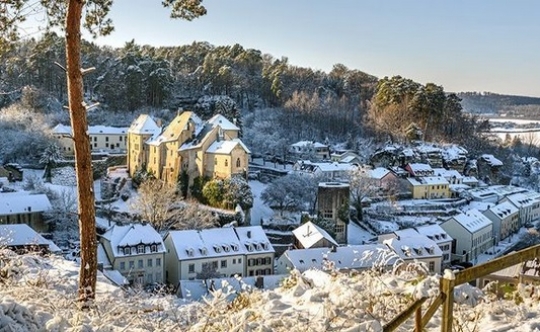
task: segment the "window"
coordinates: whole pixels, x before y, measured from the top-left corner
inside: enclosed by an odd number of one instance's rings
[[[161,258],[156,258],[156,266],[159,266],[160,268],[161,264]]]
[[[116,147],[119,147],[121,145],[118,143],[116,143]]]
[[[225,165],[227,168],[228,164],[228,159],[225,159]]]
[[[97,148],[97,143],[94,143],[94,147]]]
[[[242,259],[240,257],[238,260],[238,264],[241,264],[242,263]]]
[[[324,210],[322,214],[322,217],[325,218],[332,219],[333,217],[333,215],[332,210]]]
[[[105,138],[106,143],[107,142],[109,142],[109,138],[107,135]]]
[[[429,271],[432,272],[435,270],[435,262],[431,261],[429,263]]]
[[[119,136],[119,141],[121,142],[123,138],[122,136]]]
[[[97,137],[93,137],[94,142],[98,141],[97,140]]]
[[[125,262],[120,262],[120,270],[125,270]]]
[[[130,255],[131,253],[131,249],[130,247],[126,247],[125,249],[124,247],[124,254],[126,255]]]
[[[104,145],[108,148],[109,147],[109,143],[107,143]]]
[[[253,276],[254,275],[254,271],[252,270],[250,271],[249,272],[249,276]]]
[[[140,244],[142,245],[138,245],[137,248],[137,253],[139,254],[143,254],[145,251],[144,245]]]
[[[217,167],[218,163],[218,160],[216,156],[214,159],[214,163]]]
[[[236,165],[236,167],[241,167],[241,163],[240,158],[237,158]]]
[[[133,269],[135,265],[134,261],[129,261],[129,268],[132,269]]]
[[[141,259],[139,260],[138,261],[138,268],[140,269],[144,268],[143,260]]]
[[[335,233],[343,233],[345,230],[345,226],[342,224],[336,224],[335,227]]]
[[[152,267],[153,264],[152,259],[148,259],[147,261],[147,265],[148,267]]]
[[[227,266],[227,260],[221,260],[221,268],[226,268]]]
[[[188,267],[188,273],[195,273],[195,264],[189,264]]]
[[[272,263],[272,258],[270,257],[266,257],[265,260],[265,264],[269,265],[270,264]]]
[[[157,245],[153,244],[155,245],[151,245],[150,250],[151,248],[151,252],[157,252]]]
[[[233,259],[232,263],[235,264],[236,264],[236,259]]]
[[[212,261],[212,268],[217,270],[218,268],[218,261]]]

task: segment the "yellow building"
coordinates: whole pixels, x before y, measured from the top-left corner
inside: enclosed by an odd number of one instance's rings
[[[137,169],[146,167],[148,171],[153,173],[155,177],[170,183],[177,183],[181,171],[186,171],[191,185],[195,178],[202,176],[213,178],[225,178],[233,174],[246,174],[248,168],[249,150],[238,137],[239,128],[220,114],[216,115],[207,121],[203,121],[193,112],[186,111],[176,116],[170,124],[158,135],[143,137],[138,131],[134,130],[128,133],[130,145],[128,150],[129,170],[131,177]],[[143,140],[147,154],[142,153],[130,144],[141,144]],[[149,121],[140,118],[131,126],[135,128],[138,121]]]
[[[160,134],[161,129],[149,115],[145,114],[141,115],[133,122],[128,130],[128,152],[129,158],[127,159],[129,175],[132,175],[136,172],[138,168],[144,168],[143,163],[147,163],[149,152],[149,148],[145,143],[153,137]]]
[[[413,199],[429,199],[448,198],[450,197],[449,182],[443,177],[418,177],[414,178],[407,178],[408,183],[412,193]]]
[[[122,153],[126,151],[127,145],[127,134],[128,128],[103,126],[89,126],[88,131],[90,142],[90,147],[93,152],[117,152]],[[60,147],[65,155],[74,155],[74,146],[71,127],[59,124],[52,129],[53,134],[58,140]]]

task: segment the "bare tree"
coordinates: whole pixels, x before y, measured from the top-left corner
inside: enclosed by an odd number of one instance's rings
[[[176,195],[176,187],[163,181],[155,179],[149,179],[141,184],[138,190],[138,195],[131,207],[134,212],[139,215],[142,221],[150,223],[158,232],[164,231],[170,229],[177,221],[177,217],[179,213],[177,206],[179,200]]]
[[[107,35],[113,31],[112,22],[107,16],[112,5],[113,0],[53,0],[47,1],[25,0],[5,0],[0,3],[0,52],[4,51],[10,43],[18,39],[19,35],[17,24],[25,20],[25,15],[33,12],[32,7],[42,5],[46,10],[49,25],[63,28],[65,32],[66,44],[66,66],[69,108],[74,145],[78,196],[78,209],[81,244],[81,263],[79,275],[79,300],[83,303],[82,308],[87,308],[91,300],[95,298],[95,292],[97,276],[97,250],[91,156],[86,113],[89,108],[83,100],[83,75],[91,70],[81,69],[81,24],[95,36],[100,35]],[[206,10],[201,4],[202,0],[163,0],[162,5],[172,9],[171,17],[190,20],[206,14]],[[83,23],[83,9],[85,14]]]
[[[197,230],[211,228],[220,226],[218,216],[210,211],[211,210],[206,209],[198,204],[194,203],[188,204],[181,208],[179,212],[176,216],[176,222],[172,226],[172,228],[180,230],[196,229]]]

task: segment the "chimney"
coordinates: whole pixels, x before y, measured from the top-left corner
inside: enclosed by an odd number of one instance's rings
[[[247,237],[250,238],[251,238],[251,230],[248,230],[247,233]]]
[[[332,245],[331,250],[332,253],[336,253],[337,251],[337,247],[334,245]]]
[[[308,224],[307,227],[307,232],[306,236],[310,236],[311,234],[310,228]]]

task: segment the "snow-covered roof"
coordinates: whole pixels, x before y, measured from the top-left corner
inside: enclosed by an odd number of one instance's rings
[[[441,148],[435,145],[436,144],[422,143],[415,147],[416,150],[421,153],[439,153],[441,152]]]
[[[527,192],[527,189],[519,187],[514,186],[498,185],[491,186],[478,188],[475,188],[469,191],[469,195],[475,200],[484,201],[490,200],[494,203],[506,196],[517,193],[522,193]]]
[[[468,151],[464,148],[460,146],[456,145],[451,145],[449,146],[444,146],[443,149],[442,154],[444,159],[448,161],[455,160],[465,157],[468,153]]]
[[[372,178],[380,180],[381,179],[391,172],[390,171],[388,168],[378,167],[370,171],[370,174]]]
[[[323,239],[325,239],[330,242],[336,246],[338,246],[338,244],[325,230],[309,221],[302,225],[292,231],[296,239],[301,243],[303,247],[307,249],[311,248],[314,244]]]
[[[26,224],[9,224],[5,225],[0,225],[0,247],[4,245],[7,246],[48,246],[50,252],[61,252],[60,248],[50,240],[46,239]]]
[[[350,184],[349,183],[341,182],[319,182],[318,187],[331,188],[349,188],[350,186]]]
[[[103,238],[110,242],[114,257],[124,256],[123,252],[119,251],[119,247],[127,247],[136,246],[140,244],[149,245],[156,244],[158,253],[165,252],[163,241],[159,233],[149,224],[141,224],[119,225],[115,224],[102,235]],[[145,254],[147,252],[145,247]]]
[[[502,161],[501,161],[492,155],[490,154],[483,154],[481,157],[482,159],[490,164],[490,166],[501,166],[503,165]]]
[[[414,157],[415,153],[411,148],[406,148],[401,151],[401,154],[406,157]]]
[[[408,164],[413,173],[420,172],[432,172],[433,170],[429,164],[419,163],[412,163]]]
[[[492,221],[479,211],[475,209],[471,209],[463,213],[456,215],[451,218],[458,222],[459,224],[471,233],[475,233],[485,227],[492,226]]]
[[[418,237],[419,235],[419,234],[415,229],[411,228],[405,228],[407,229],[403,229],[394,231],[394,234],[399,237]]]
[[[322,248],[300,249],[288,250],[283,253],[296,269],[303,271],[310,269],[318,269],[323,270],[331,261],[336,269],[368,269],[376,265],[381,266],[391,266],[395,262],[395,258],[386,260],[389,256],[389,252],[386,246],[379,244],[373,244],[369,245],[356,245],[341,247],[335,247],[334,250],[330,248]]]
[[[274,253],[275,251],[267,236],[262,227],[257,225],[258,226],[250,226],[233,228],[240,242],[249,253]]]
[[[248,153],[250,153],[250,151],[240,139],[231,139],[233,140],[228,140],[216,141],[210,145],[206,151],[207,153],[220,154],[230,154],[233,149],[238,145],[239,145]]]
[[[43,212],[48,211],[52,209],[51,203],[45,194],[38,194],[32,195],[25,193],[24,194],[18,193],[0,193],[0,215],[14,215],[24,213]]]
[[[98,125],[99,126],[88,126],[88,134],[92,135],[105,134],[111,135],[120,134],[125,134],[128,132],[128,128],[124,127],[114,127]],[[66,125],[59,124],[52,129],[53,133],[54,134],[69,135],[73,134],[72,133],[71,127]]]
[[[149,114],[142,114],[133,122],[128,130],[129,133],[138,134],[149,134],[153,135],[161,130],[161,129]]]
[[[445,242],[452,241],[453,239],[447,233],[440,225],[434,224],[432,225],[427,225],[416,227],[416,229],[418,233],[423,235],[434,241],[438,244]]]
[[[405,260],[419,259],[437,257],[442,257],[442,252],[437,243],[425,236],[419,234],[416,236],[399,237],[386,239],[383,243],[387,245],[391,249],[401,258]]]
[[[183,260],[204,258],[211,257],[219,257],[237,255],[243,255],[248,253],[246,246],[241,244],[234,228],[226,227],[228,228],[217,228],[198,230],[192,230],[170,231],[165,238],[170,237],[177,254],[178,260]]]
[[[207,122],[213,126],[211,127],[215,127],[219,126],[224,130],[234,130],[239,131],[240,129],[234,124],[227,119],[227,118],[220,114],[216,114],[210,119]]]
[[[464,184],[471,183],[469,184],[477,183],[479,182],[477,178],[473,176],[464,176],[462,180],[462,181]]]
[[[329,147],[326,145],[318,142],[310,141],[300,141],[293,144],[291,144],[291,146],[296,147],[309,147],[320,148]]]
[[[159,145],[164,142],[166,142],[178,140],[183,131],[186,130],[192,120],[194,113],[187,111],[185,111],[175,117],[167,126],[160,135],[153,138],[146,143],[152,145]]]
[[[455,178],[459,179],[463,178],[463,175],[457,171],[452,169],[448,170],[443,168],[433,168],[434,174],[434,175],[439,176],[441,176],[447,178]]]
[[[97,248],[97,257],[98,263],[102,263],[105,269],[113,267],[107,255],[104,247],[102,243],[98,243]]]
[[[449,185],[449,183],[444,177],[436,176],[433,176],[429,177],[425,177],[407,178],[407,179],[413,186],[426,185]]]
[[[496,216],[501,219],[504,219],[513,214],[517,214],[519,212],[517,208],[510,202],[506,201],[506,202],[501,203],[491,207],[488,210],[490,211]]]
[[[312,164],[317,166],[322,172],[343,171],[350,171],[356,169],[356,166],[355,166],[351,164],[347,164],[334,162],[332,163],[314,163]]]
[[[118,286],[124,286],[129,285],[129,282],[119,271],[115,270],[106,270],[106,269],[101,273],[114,284]]]
[[[348,156],[341,159],[341,161],[339,162],[344,163],[350,163],[354,161],[356,160],[354,159],[359,159],[359,157],[357,156]]]
[[[506,197],[512,204],[518,208],[531,206],[532,205],[540,200],[539,197],[534,198],[529,196],[522,193],[518,193],[510,195]]]

